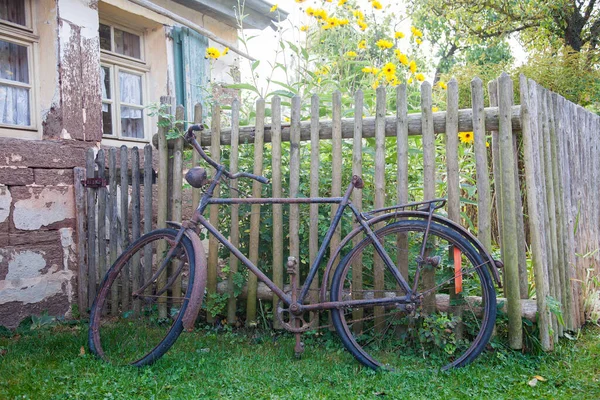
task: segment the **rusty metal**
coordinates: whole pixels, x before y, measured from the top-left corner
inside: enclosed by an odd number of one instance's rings
[[[208,183],[207,173],[205,169],[197,166],[192,168],[185,174],[184,178],[192,187],[196,188],[200,188],[204,186],[204,185]]]
[[[88,178],[86,179],[81,181],[82,186],[86,187],[87,188],[96,188],[105,187],[108,185],[108,181],[102,178]]]
[[[195,267],[194,280],[187,308],[183,316],[182,321],[184,328],[188,331],[192,331],[201,307],[204,296],[207,280],[207,258],[202,244],[198,235],[190,229],[186,229],[185,232],[186,236],[192,241],[195,257]]]

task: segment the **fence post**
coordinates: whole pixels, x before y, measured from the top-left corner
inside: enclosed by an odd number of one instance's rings
[[[548,289],[546,280],[544,276],[544,254],[542,233],[543,225],[540,216],[540,202],[536,181],[535,157],[538,150],[532,132],[532,122],[537,126],[537,107],[530,107],[530,93],[525,75],[520,74],[520,83],[521,123],[524,151],[525,177],[526,181],[529,216],[530,238],[536,288],[537,294],[536,299],[538,314],[538,328],[540,332],[540,343],[544,351],[551,351],[553,347],[549,334],[550,328],[550,317],[546,300]]]
[[[259,98],[256,103],[256,125],[254,147],[254,166],[253,171],[254,175],[262,175],[263,168],[264,136],[265,102],[263,98]],[[258,265],[260,237],[260,204],[251,204],[250,230],[249,259],[254,265]],[[248,277],[247,315],[246,322],[247,326],[256,326],[256,316],[257,288],[258,282],[256,274],[250,273]],[[261,197],[262,184],[256,181],[252,181],[252,197],[257,198]]]
[[[319,96],[315,94],[311,96],[311,135],[310,146],[311,150],[310,177],[310,197],[319,197],[319,170],[320,158],[319,121]],[[310,222],[309,231],[309,268],[316,258],[319,249],[318,218],[319,204],[310,204],[309,217]],[[318,300],[319,275],[317,271],[310,288],[312,290],[309,297],[310,303],[316,303]],[[310,318],[318,318],[318,314],[314,314]]]
[[[117,191],[117,163],[116,159],[117,155],[117,148],[109,148],[109,179],[110,187],[109,204],[110,240],[109,244],[110,256],[110,260],[111,266],[115,262],[118,256],[119,226],[118,210]],[[118,299],[119,301],[118,285],[113,285],[111,288],[111,307],[110,312],[113,316],[118,314]]]
[[[94,300],[96,292],[96,285],[97,281],[96,274],[96,205],[96,189],[88,187],[86,188],[87,198],[87,206],[86,210],[87,214],[87,244],[88,284],[87,288],[88,298],[88,306],[91,306]],[[95,156],[93,148],[89,148],[86,155],[86,178],[95,178]]]
[[[341,94],[339,90],[333,91],[332,102],[332,166],[340,166],[340,168],[332,167],[331,197],[340,197],[342,192],[342,129],[341,118],[342,114],[341,105]],[[332,257],[339,244],[341,239],[341,226],[338,224],[330,243],[330,255]],[[338,204],[333,204],[331,207],[331,220],[333,218],[338,209]],[[330,275],[330,284],[332,276],[334,275]]]
[[[362,178],[363,169],[362,166],[362,144],[364,93],[359,89],[355,94],[354,113],[354,122],[352,162],[352,173]],[[362,278],[362,254],[352,263],[352,284],[354,299],[358,299],[362,298],[363,281]],[[357,333],[362,331],[362,320],[364,313],[363,308],[357,308],[352,311],[353,320],[358,321],[353,324],[353,330]],[[363,194],[363,190],[354,190],[352,193],[352,203],[362,212]],[[358,245],[363,238],[362,235],[357,235],[352,240],[353,247]],[[360,227],[358,223],[355,223],[354,228]]]
[[[238,173],[239,157],[239,117],[240,105],[239,101],[236,97],[231,104],[231,139],[230,162],[229,168],[232,173]],[[236,324],[236,317],[237,303],[235,295],[235,277],[238,271],[238,259],[234,254],[230,254],[229,261],[229,271],[227,292],[229,296],[227,310],[227,321],[230,326]],[[239,246],[239,204],[231,204],[231,211],[230,241],[235,247]],[[230,181],[230,198],[238,197],[238,181],[235,179]]]
[[[74,184],[75,198],[76,216],[77,238],[78,272],[78,305],[80,314],[83,315],[87,314],[88,304],[88,273],[85,248],[86,241],[85,218],[85,189],[82,183],[85,179],[85,168],[79,167],[74,167]]]
[[[140,165],[139,160],[139,151],[137,147],[133,147],[131,151],[131,168],[132,182],[131,180],[132,192],[131,199],[132,205],[131,209],[132,217],[132,242],[136,240],[140,237],[140,219],[141,215],[140,206],[140,173],[139,169]],[[140,278],[140,253],[136,252],[131,262],[132,286],[132,293],[136,292],[140,286],[141,279]],[[141,303],[139,299],[135,299],[133,302],[133,309],[136,316],[141,310]]]
[[[202,124],[203,112],[202,104],[197,102],[194,106],[194,110],[193,123],[198,125]],[[201,196],[201,188],[192,188],[192,203],[195,208],[199,204]],[[200,156],[197,151],[194,150],[192,153],[192,167],[200,165]],[[200,131],[195,133],[196,138],[199,143],[201,142],[201,135]],[[238,133],[239,131],[239,125],[238,127]],[[232,127],[233,130],[233,124]]]
[[[279,96],[274,96],[271,101],[272,115],[271,142],[272,140],[272,158],[271,162],[272,176],[271,180],[273,197],[277,198],[282,196],[282,185],[281,162],[282,153],[281,142],[281,100]],[[273,255],[272,253],[273,282],[280,288],[284,288],[283,255],[283,240],[284,236],[283,229],[283,208],[282,204],[273,204],[272,213],[273,211]],[[278,319],[274,317],[274,329],[283,329]],[[274,294],[273,301],[273,310],[276,310],[278,298]]]
[[[511,115],[513,92],[512,81],[506,73],[502,73],[498,80],[499,114],[499,134],[498,132],[502,188],[501,198],[502,210],[502,244],[504,248],[504,261],[506,277],[506,287],[509,327],[509,344],[512,349],[522,349],[522,324],[518,268],[518,253],[515,196],[514,168],[516,168],[514,160]]]
[[[152,183],[153,175],[152,152],[152,146],[149,144],[144,147],[144,225],[144,234],[149,233],[152,229],[153,210],[152,203]],[[145,246],[144,253],[144,260],[143,283],[144,283],[150,280],[152,273],[151,265],[152,259],[152,250],[151,246]]]
[[[98,223],[97,221],[98,231],[97,239],[98,247],[98,276],[100,280],[102,280],[107,270],[106,265],[107,254],[106,249],[106,204],[107,190],[104,184],[98,189]],[[104,149],[99,149],[97,154],[96,161],[98,168],[98,178],[104,181],[106,177],[105,174],[105,153]]]
[[[398,204],[404,204],[408,203],[408,152],[409,148],[408,139],[408,109],[406,85],[402,84],[397,86],[396,91],[396,117],[397,165],[397,200]],[[409,273],[408,262],[408,252],[398,252],[398,259],[397,261],[399,269],[403,276],[408,277]],[[397,240],[397,248],[404,249],[408,247],[408,235],[405,233],[399,233]]]
[[[211,303],[217,291],[218,250],[219,244],[217,238],[211,235],[209,238],[208,263],[207,280],[207,304]],[[221,126],[220,113],[220,105],[214,104],[212,109],[211,128],[211,136],[210,155],[212,159],[219,163],[221,158],[220,147]],[[211,204],[209,208],[210,212],[209,223],[218,229],[219,224],[219,206],[215,204]],[[220,184],[216,186],[213,194],[213,198],[220,198]],[[207,322],[212,323],[215,319],[215,315],[208,311],[207,316]],[[216,170],[213,172],[216,174]]]

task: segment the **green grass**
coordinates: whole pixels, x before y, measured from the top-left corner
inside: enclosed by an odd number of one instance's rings
[[[83,325],[62,326],[22,332],[12,337],[0,337],[0,399],[24,398],[39,399],[120,399],[139,398],[174,399],[227,398],[258,399],[380,398],[453,399],[479,398],[490,399],[596,399],[600,398],[600,328],[586,328],[577,341],[562,340],[554,353],[538,356],[526,355],[504,349],[486,353],[469,366],[448,372],[411,368],[416,362],[397,372],[374,372],[362,367],[341,346],[335,335],[328,332],[322,337],[305,336],[306,350],[301,360],[293,358],[293,337],[288,335],[255,334],[205,331],[190,334],[184,333],[171,351],[154,365],[141,369],[109,366],[88,354],[86,343],[87,326]],[[537,374],[548,380],[531,387],[527,384]],[[84,345],[85,355],[79,354]]]

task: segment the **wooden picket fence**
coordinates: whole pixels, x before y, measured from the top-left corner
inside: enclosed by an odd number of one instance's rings
[[[599,269],[600,217],[598,166],[599,117],[522,77],[520,81],[521,105],[513,105],[513,83],[507,74],[488,84],[489,107],[484,107],[484,85],[477,77],[471,82],[472,108],[459,110],[458,85],[454,79],[448,83],[446,111],[432,113],[432,86],[427,81],[421,85],[421,114],[408,114],[406,86],[396,87],[396,110],[386,110],[385,88],[377,88],[376,116],[363,118],[363,93],[359,90],[354,97],[353,118],[342,118],[341,93],[335,92],[331,100],[332,120],[321,120],[319,116],[320,98],[314,94],[310,100],[310,120],[301,121],[302,98],[291,98],[290,122],[284,122],[281,98],[272,97],[270,124],[265,116],[265,100],[256,101],[256,126],[239,126],[241,104],[234,99],[229,117],[230,127],[221,127],[221,109],[217,103],[212,106],[210,128],[197,136],[201,144],[210,147],[211,157],[220,159],[224,146],[228,146],[229,168],[236,173],[240,162],[240,144],[254,144],[253,173],[261,175],[266,168],[271,171],[272,197],[282,197],[284,193],[282,171],[289,171],[287,194],[291,197],[342,196],[342,168],[352,168],[352,174],[363,176],[363,139],[374,138],[374,204],[367,204],[361,191],[354,191],[352,201],[360,210],[407,202],[409,193],[408,170],[409,135],[422,135],[423,159],[423,200],[436,198],[436,134],[445,134],[444,151],[449,219],[461,221],[459,169],[459,132],[473,131],[477,190],[477,236],[491,250],[492,225],[498,224],[504,267],[503,278],[511,348],[522,348],[522,317],[537,319],[542,347],[550,351],[558,337],[584,323],[582,288],[588,268]],[[126,149],[120,148],[120,172],[116,163],[117,149],[109,149],[108,165],[109,187],[79,189],[77,197],[80,244],[80,309],[86,309],[108,264],[102,258],[113,261],[122,247],[152,227],[152,150],[147,146],[144,150],[143,197],[145,206],[140,210],[140,175],[136,150],[131,152],[131,163],[128,167]],[[167,140],[167,128],[159,128],[156,156],[158,163],[156,227],[164,227],[167,220],[182,221],[183,139]],[[337,207],[312,204],[310,208],[308,221],[300,220],[299,205],[290,205],[288,240],[282,230],[284,214],[282,204],[272,206],[272,280],[284,287],[284,259],[288,256],[300,257],[300,224],[308,224],[310,264],[317,255],[319,207]],[[219,244],[213,236],[208,239],[208,293],[228,292],[227,322],[234,323],[238,306],[232,278],[238,269],[238,260],[232,256],[229,260],[229,276],[224,279],[219,272]],[[277,300],[250,273],[244,291],[247,324],[257,320],[257,299]],[[394,198],[386,198],[385,159],[385,137],[394,137],[397,145],[397,178]],[[320,144],[330,142],[332,165],[330,190],[325,194],[319,184]],[[251,205],[249,259],[257,264],[261,220],[260,205]],[[300,155],[302,146],[310,146],[310,183],[307,193],[300,193]],[[105,155],[99,150],[97,157],[89,153],[87,176],[103,178]],[[536,300],[528,299],[527,249],[533,257],[536,292]],[[239,243],[239,205],[230,207],[231,220],[229,239],[234,244]],[[342,165],[343,141],[352,146],[352,165]],[[282,142],[290,142],[289,164],[282,169]],[[211,224],[219,226],[219,209],[215,204],[208,209]],[[487,133],[492,135],[492,164],[488,165]],[[203,122],[202,107],[195,105],[194,123]],[[253,182],[252,197],[261,197],[261,184]],[[332,240],[332,251],[342,241],[339,229]],[[271,143],[271,159],[263,159],[265,143]],[[236,181],[231,181],[230,197],[238,196]],[[192,205],[198,205],[200,192],[193,188]],[[101,222],[108,214],[110,241],[106,238],[107,227]],[[519,175],[517,165],[525,166],[525,182]],[[75,182],[83,180],[83,170],[77,169]],[[161,103],[173,105],[173,98],[163,96]],[[183,107],[173,108],[177,116],[183,116]],[[200,164],[195,153],[190,166]],[[87,236],[87,250],[82,249],[85,232]],[[130,188],[128,168],[132,170]]]

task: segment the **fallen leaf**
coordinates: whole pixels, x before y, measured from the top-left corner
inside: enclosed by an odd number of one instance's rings
[[[537,375],[533,377],[539,381],[543,382],[547,381],[547,379],[541,376]]]
[[[532,379],[528,382],[529,387],[530,386],[531,387],[535,387],[537,384],[538,380],[535,378],[534,378]]]
[[[84,346],[81,346],[79,354],[80,356],[84,356],[85,354],[85,350]]]

